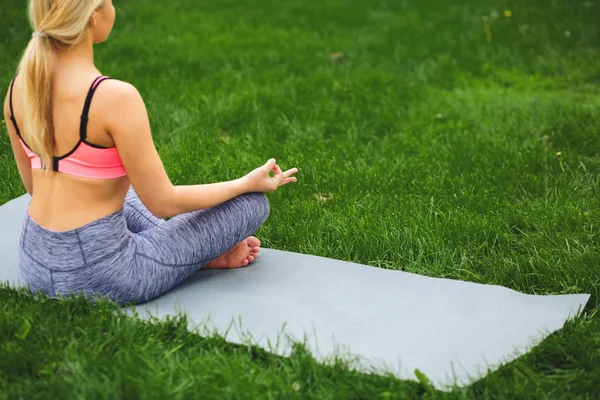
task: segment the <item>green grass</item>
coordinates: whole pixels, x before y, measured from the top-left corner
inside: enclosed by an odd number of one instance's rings
[[[598,190],[600,183],[600,1],[355,0],[289,1],[226,0],[116,1],[118,23],[108,43],[96,47],[96,60],[103,73],[135,84],[146,100],[157,148],[174,184],[196,184],[236,178],[273,156],[285,167],[299,167],[298,182],[270,196],[272,214],[259,234],[265,246],[434,276],[501,285],[530,294],[592,293],[585,313],[525,355],[466,388],[443,394],[417,383],[349,371],[342,359],[330,366],[317,364],[301,345],[290,358],[275,357],[255,348],[231,345],[216,337],[203,338],[186,332],[184,319],[149,323],[126,317],[109,304],[92,305],[82,299],[66,301],[35,300],[24,292],[0,287],[0,397],[156,398],[417,398],[595,398],[600,392],[600,222]],[[30,34],[23,1],[11,0],[1,9],[0,78],[7,86]],[[5,130],[0,137],[0,204],[24,193]],[[343,60],[331,61],[330,53],[344,52]]]

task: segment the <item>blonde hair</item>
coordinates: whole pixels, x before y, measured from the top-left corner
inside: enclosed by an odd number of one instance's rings
[[[20,62],[18,71],[21,76],[21,101],[23,113],[23,130],[22,135],[32,150],[40,156],[43,169],[47,172],[52,169],[55,144],[54,128],[52,118],[52,106],[51,102],[54,49],[66,49],[80,42],[85,37],[89,20],[95,10],[103,5],[104,0],[29,0],[29,16],[30,22],[35,31],[45,35],[33,35]]]

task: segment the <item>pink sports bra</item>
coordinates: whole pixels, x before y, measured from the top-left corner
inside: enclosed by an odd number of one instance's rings
[[[80,138],[78,142],[71,151],[61,157],[53,156],[53,161],[52,170],[55,171],[77,176],[96,179],[109,179],[118,178],[127,175],[123,164],[117,151],[116,147],[104,147],[88,142],[86,139],[88,115],[93,95],[99,84],[103,81],[112,78],[101,76],[95,79],[89,90],[84,105],[80,125]],[[30,159],[32,169],[41,169],[41,159],[25,142],[22,137],[15,118],[13,108],[12,95],[15,77],[11,83],[9,104],[10,106],[10,118],[20,139],[21,144]]]

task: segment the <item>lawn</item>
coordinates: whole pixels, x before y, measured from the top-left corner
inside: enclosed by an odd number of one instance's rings
[[[150,323],[127,317],[109,303],[91,304],[84,299],[67,301],[35,300],[25,292],[0,287],[0,398],[316,398],[516,398],[590,399],[600,395],[600,198],[600,1],[341,0],[225,0],[115,1],[117,22],[110,40],[96,48],[96,63],[104,74],[135,84],[146,101],[156,145],[173,184],[207,183],[236,178],[275,156],[283,168],[299,167],[298,182],[270,195],[272,215],[258,233],[265,246],[433,276],[500,285],[529,294],[592,293],[586,312],[528,353],[468,387],[442,394],[426,384],[352,372],[342,360],[333,365],[320,365],[300,345],[289,359],[274,356],[255,348],[231,345],[218,337],[201,337],[187,332],[185,318]],[[0,18],[0,79],[6,89],[31,33],[23,0],[5,0]],[[0,205],[25,193],[4,127],[0,136]]]

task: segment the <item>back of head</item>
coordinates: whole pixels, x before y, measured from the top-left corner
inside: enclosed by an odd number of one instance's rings
[[[23,130],[22,135],[33,151],[40,155],[42,166],[47,172],[51,169],[55,143],[52,115],[52,106],[51,101],[54,55],[56,51],[63,51],[81,42],[86,36],[90,19],[95,10],[103,5],[104,0],[29,0],[29,14],[30,22],[35,32],[28,45],[20,62],[19,69],[23,118]]]

